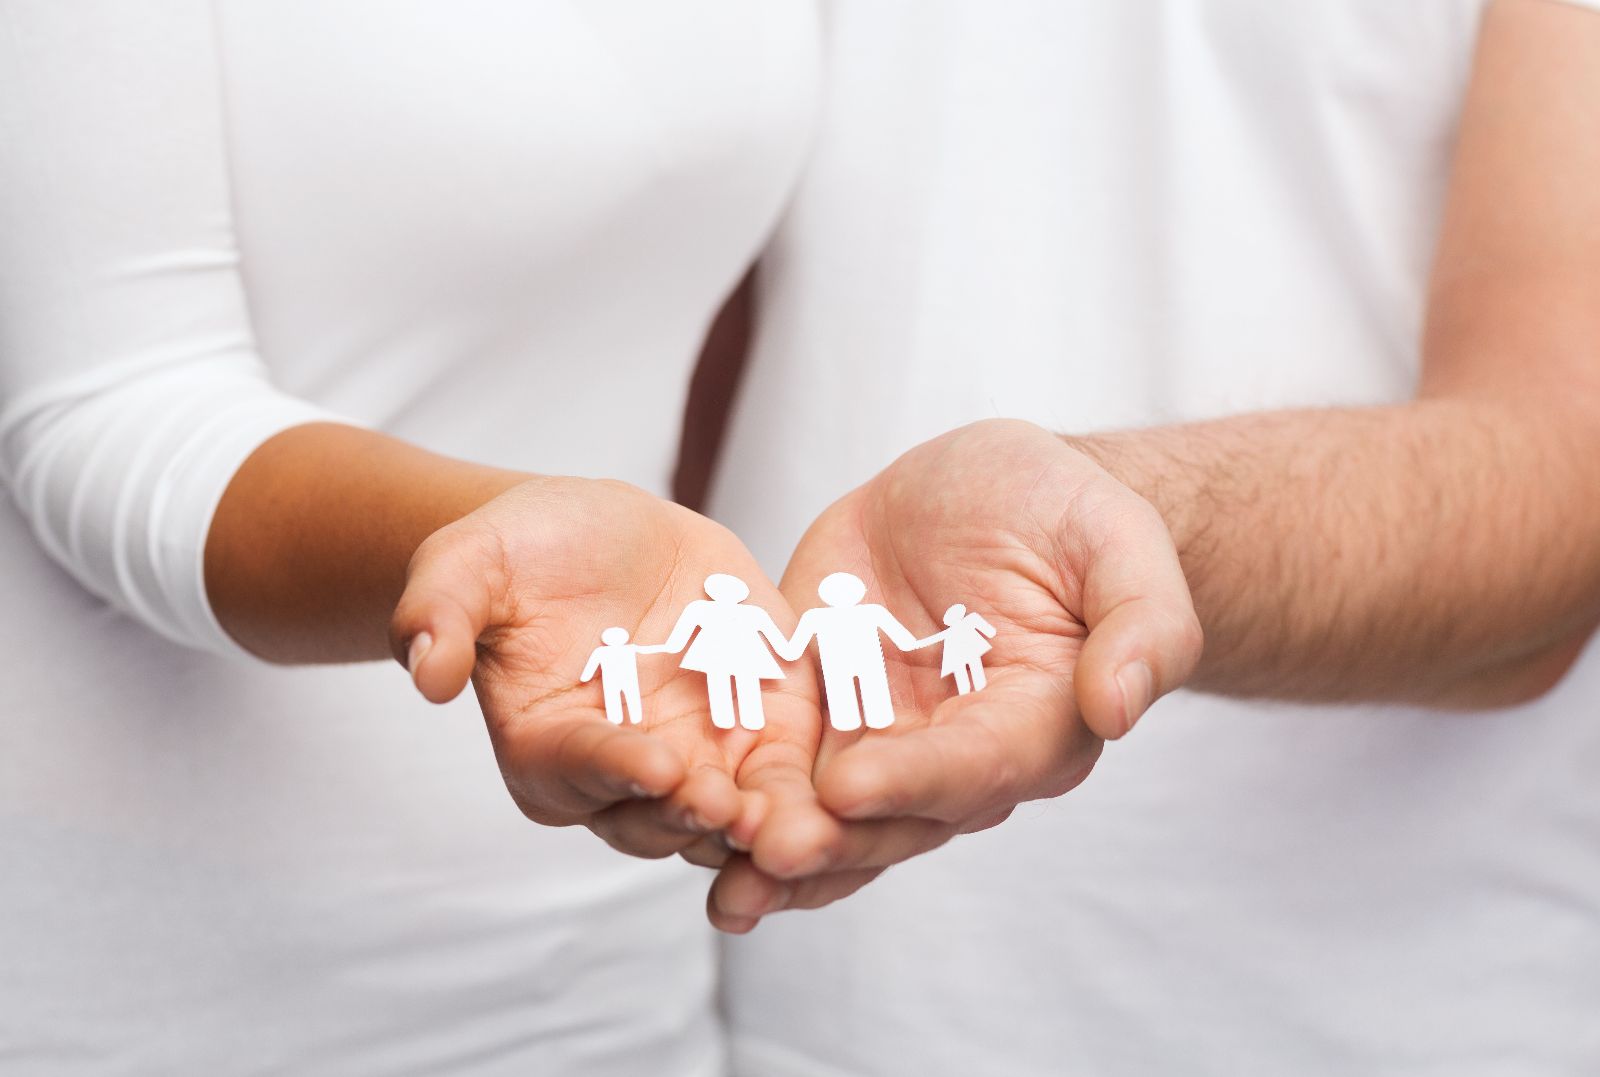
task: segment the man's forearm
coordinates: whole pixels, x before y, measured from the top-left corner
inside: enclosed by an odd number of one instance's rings
[[[1600,615],[1600,442],[1579,423],[1554,421],[1533,407],[1518,410],[1484,401],[1434,398],[1394,407],[1267,413],[1196,424],[1068,440],[1157,505],[1174,535],[1208,642],[1195,685],[1232,694],[1309,699],[1397,699],[1456,706],[1494,705],[1535,695],[1559,677]]]

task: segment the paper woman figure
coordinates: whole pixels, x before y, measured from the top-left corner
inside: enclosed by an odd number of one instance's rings
[[[992,649],[988,640],[996,636],[996,630],[979,614],[968,611],[963,604],[954,604],[946,611],[944,618],[945,630],[919,642],[919,647],[943,641],[941,677],[954,676],[958,696],[986,687],[986,679],[981,660],[982,656]]]
[[[679,666],[706,674],[711,717],[716,728],[729,729],[735,726],[734,700],[737,696],[738,724],[753,731],[765,726],[760,682],[765,679],[781,679],[786,677],[767,645],[780,652],[786,641],[766,610],[742,603],[750,594],[748,586],[736,577],[715,573],[707,578],[703,587],[710,599],[691,602],[685,609],[665,644],[655,650],[677,653],[690,645]]]

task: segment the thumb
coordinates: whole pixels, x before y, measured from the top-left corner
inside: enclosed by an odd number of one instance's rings
[[[406,587],[391,619],[390,638],[392,653],[407,668],[417,689],[431,702],[444,703],[457,696],[469,682],[476,660],[476,642],[490,624],[494,606],[490,580],[481,559],[471,555],[472,545],[446,529],[436,533],[419,546],[408,567]]]
[[[1067,520],[1063,526],[1081,533],[1064,536],[1064,545],[1085,558],[1079,569],[1083,583],[1084,616],[1089,632],[1074,673],[1078,708],[1090,730],[1108,740],[1123,736],[1157,698],[1182,684],[1194,670],[1203,648],[1203,635],[1171,537],[1158,511],[1130,490],[1095,507],[1092,519]]]
[[[736,779],[745,800],[739,816],[726,830],[736,850],[749,851],[761,840],[764,845],[770,838],[775,819],[794,817],[803,819],[812,814],[826,818],[827,814],[817,803],[811,779],[815,751],[800,743],[767,739],[756,745],[739,765]],[[783,836],[787,839],[800,840],[800,835],[791,832]]]

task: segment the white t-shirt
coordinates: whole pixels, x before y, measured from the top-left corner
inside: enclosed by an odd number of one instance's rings
[[[817,28],[807,0],[436,4],[412,0],[9,0],[0,7],[0,475],[8,489],[0,521],[0,1070],[33,1074],[713,1073],[722,1059],[703,874],[682,864],[625,859],[582,830],[540,829],[521,818],[506,795],[471,695],[440,711],[423,703],[393,664],[287,670],[170,643],[124,611],[184,643],[230,650],[204,601],[199,555],[211,509],[239,461],[267,435],[330,410],[445,453],[543,472],[621,477],[661,491],[671,470],[687,375],[708,320],[768,234],[799,171],[815,113]]]
[[[1414,389],[1426,277],[1482,0],[1196,0],[1180,3],[882,2],[831,7],[822,140],[765,267],[761,328],[713,506],[776,571],[816,512],[915,443],[971,420],[1003,414],[1074,432],[1220,416],[1252,409],[1400,401]],[[1475,1077],[1600,1074],[1600,652],[1593,648],[1555,693],[1520,710],[1463,716],[1389,707],[1298,708],[1182,693],[1161,703],[1076,792],[1019,809],[1008,823],[906,864],[829,910],[778,915],[726,948],[726,990],[738,1072],[764,1077],[850,1075],[1425,1075]]]

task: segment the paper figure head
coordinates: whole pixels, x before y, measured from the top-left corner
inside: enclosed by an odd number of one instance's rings
[[[749,587],[741,580],[734,576],[717,573],[707,577],[704,584],[705,593],[715,602],[739,603],[750,595]]]
[[[836,607],[857,605],[866,595],[866,586],[860,578],[852,574],[844,572],[838,572],[825,577],[818,586],[818,597],[829,606]]]
[[[966,607],[962,604],[958,603],[951,606],[945,613],[943,619],[943,623],[947,626],[955,626],[967,613]]]
[[[630,635],[626,629],[619,627],[611,627],[604,630],[601,634],[601,641],[608,646],[620,646],[627,643]]]

